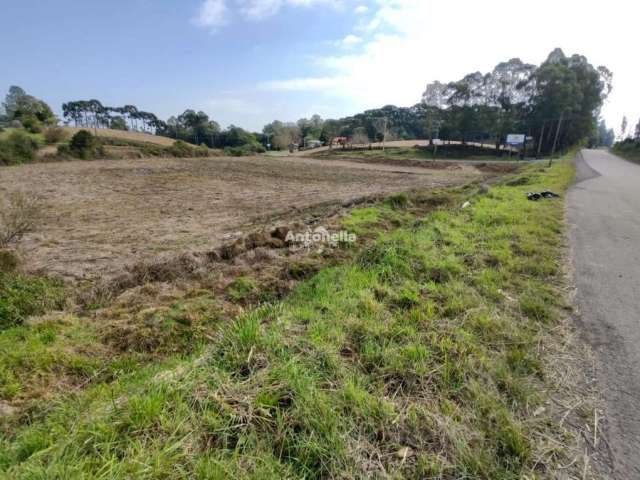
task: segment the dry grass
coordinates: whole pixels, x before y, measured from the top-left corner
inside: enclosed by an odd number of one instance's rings
[[[81,130],[87,130],[95,134],[99,137],[104,137],[146,142],[164,146],[171,146],[175,140],[167,137],[158,136],[151,134],[139,132],[108,129],[99,128],[95,130],[90,128],[64,127],[64,130],[69,133],[69,137]]]
[[[118,275],[124,267],[140,261],[155,261],[156,257],[167,254],[174,258],[179,252],[214,248],[231,236],[271,223],[273,216],[300,217],[303,209],[320,205],[340,205],[353,199],[372,195],[458,184],[485,177],[485,173],[471,167],[441,170],[429,169],[401,169],[384,166],[305,159],[273,159],[261,157],[236,158],[220,157],[208,159],[158,158],[114,161],[106,160],[41,163],[0,170],[0,191],[26,190],[38,192],[42,196],[44,216],[36,234],[24,237],[23,246],[31,252],[25,260],[25,269],[32,272],[43,270],[70,278]]]
[[[46,144],[51,145],[57,144],[67,139],[70,133],[63,128],[57,126],[53,126],[46,129],[44,133],[44,137]]]

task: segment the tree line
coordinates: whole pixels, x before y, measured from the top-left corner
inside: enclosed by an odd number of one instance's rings
[[[490,143],[498,146],[504,143],[509,133],[526,134],[535,150],[544,154],[571,146],[584,139],[593,145],[611,145],[613,132],[600,117],[600,108],[612,89],[612,73],[605,67],[595,67],[582,55],[566,56],[562,50],[556,48],[540,66],[525,63],[517,58],[500,63],[489,73],[473,72],[456,81],[442,82],[436,81],[427,85],[420,102],[410,107],[398,107],[391,105],[335,120],[323,120],[316,116],[311,123],[304,119],[294,123],[275,121],[265,126],[262,133],[277,148],[283,148],[290,143],[306,143],[310,136],[329,144],[335,137],[348,137],[352,143],[363,143],[397,139],[435,139]]]
[[[582,55],[566,56],[562,50],[556,48],[540,66],[525,63],[516,58],[500,63],[489,73],[473,72],[458,80],[446,82],[435,81],[427,85],[420,102],[410,107],[387,106],[339,119],[323,119],[318,115],[293,122],[274,121],[264,126],[261,132],[253,133],[233,125],[224,130],[204,112],[189,109],[164,121],[154,114],[130,105],[119,107],[104,106],[99,100],[80,100],[63,103],[62,108],[64,120],[86,128],[111,128],[143,131],[214,148],[244,148],[252,153],[266,147],[285,150],[290,144],[311,145],[321,142],[331,145],[336,137],[347,138],[354,144],[396,139],[434,139],[503,144],[510,133],[526,134],[535,149],[544,154],[574,145],[585,138],[592,145],[611,145],[613,133],[599,117],[601,106],[611,90],[612,73],[605,67],[595,67]],[[33,119],[42,122],[56,120],[48,106],[43,102],[28,95],[18,87],[11,87],[5,108],[12,118],[28,122]]]
[[[605,67],[593,67],[583,55],[566,56],[560,49],[555,49],[540,66],[525,63],[516,58],[499,64],[490,72],[483,74],[479,72],[470,73],[459,80],[444,83],[436,81],[427,85],[421,102],[411,107],[402,108],[389,106],[330,122],[329,128],[325,129],[324,137],[329,138],[335,129],[340,136],[354,136],[377,141],[383,135],[388,139],[436,139],[493,143],[497,146],[503,144],[510,133],[524,134],[534,139],[534,147],[544,153],[574,145],[583,138],[598,142],[610,140],[610,132],[599,118],[600,108],[611,90],[612,73]],[[385,120],[385,128],[381,128],[381,119]]]
[[[155,114],[141,110],[133,105],[127,105],[120,107],[105,106],[98,100],[92,99],[90,100],[80,100],[67,102],[62,104],[63,118],[73,122],[75,127],[96,128],[109,128],[123,130],[134,130],[154,133],[161,129],[166,123],[159,119]]]

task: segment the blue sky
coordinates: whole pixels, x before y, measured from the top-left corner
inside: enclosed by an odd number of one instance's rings
[[[573,3],[541,0],[530,10],[504,0],[433,2],[429,0],[140,0],[98,2],[85,0],[19,1],[1,0],[0,58],[4,59],[0,75],[1,91],[16,83],[49,103],[58,112],[63,101],[96,98],[110,105],[133,104],[166,118],[187,108],[202,109],[224,126],[233,123],[256,131],[272,119],[293,120],[316,113],[326,117],[338,117],[390,103],[407,106],[418,102],[425,85],[432,80],[449,81],[476,70],[487,71],[500,61],[515,57],[537,64],[557,45],[569,53],[583,53],[595,64],[604,64],[614,71],[614,92],[603,113],[609,124],[617,128],[624,113],[634,126],[640,116],[640,97],[636,90],[640,67],[629,55],[636,44],[634,18],[638,18],[639,7],[622,0],[610,0],[605,10],[600,2],[582,2],[580,12]]]

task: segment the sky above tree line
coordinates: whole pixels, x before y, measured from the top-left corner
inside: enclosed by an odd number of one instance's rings
[[[15,84],[49,103],[58,115],[63,101],[97,98],[107,105],[134,104],[165,119],[188,108],[204,111],[223,126],[233,124],[257,131],[273,119],[292,120],[317,114],[327,118],[338,118],[388,104],[408,106],[419,102],[426,84],[434,80],[451,81],[473,71],[489,72],[498,63],[517,56],[525,62],[539,64],[558,46],[568,55],[579,52],[595,65],[604,65],[614,72],[614,89],[602,112],[607,124],[618,131],[624,114],[632,127],[640,118],[640,62],[636,60],[637,40],[635,31],[640,5],[626,0],[567,2],[541,0],[525,4],[498,0],[477,1],[381,0],[113,0],[106,2],[59,0],[54,2],[2,0],[0,39],[0,87],[4,91]]]

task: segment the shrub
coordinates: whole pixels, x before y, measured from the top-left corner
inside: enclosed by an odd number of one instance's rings
[[[21,118],[22,123],[25,129],[32,133],[41,133],[43,129],[42,122],[34,115],[28,115]]]
[[[192,147],[187,143],[181,140],[177,140],[169,147],[167,147],[167,151],[171,156],[183,158],[192,156],[193,147]]]
[[[205,144],[201,144],[201,145],[197,147],[180,140],[176,140],[170,147],[166,147],[165,152],[169,155],[175,157],[183,158],[192,157],[206,157],[211,156],[212,152]]]
[[[40,205],[38,200],[35,196],[26,194],[22,192],[15,192],[9,196],[8,200],[0,204],[0,247],[4,247],[11,242],[19,240],[25,234],[32,231],[40,215]]]
[[[224,149],[225,155],[232,156],[248,156],[253,155],[257,153],[263,153],[267,150],[260,144],[256,143],[248,143],[241,146],[227,147]]]
[[[403,193],[392,195],[386,199],[385,203],[394,209],[404,209],[408,207],[410,203],[410,201],[407,195]]]
[[[201,146],[196,147],[195,152],[195,156],[200,157],[208,157],[210,153],[208,146],[204,144],[199,145]]]
[[[0,140],[0,165],[14,165],[32,161],[35,157],[35,153],[38,147],[37,142],[22,130],[16,130],[10,134],[6,140]]]
[[[54,144],[59,143],[63,141],[67,138],[67,132],[60,127],[54,126],[45,130],[44,135],[45,140],[47,144]]]
[[[630,160],[640,161],[640,139],[634,140],[629,138],[615,144],[613,148],[613,152]]]
[[[88,160],[104,156],[104,148],[99,139],[86,130],[80,130],[72,137],[68,147],[68,149],[62,148],[57,149],[59,153],[67,153],[77,158]]]
[[[64,301],[64,291],[63,286],[60,282],[46,278],[39,278],[29,277],[14,273],[0,273],[0,331],[7,328],[20,324],[29,316],[42,314],[49,310],[62,308]]]
[[[13,153],[11,147],[7,141],[0,140],[0,165],[11,165],[15,163]]]
[[[57,150],[58,155],[66,157],[67,156],[72,156],[71,151],[68,144],[62,144],[58,145]]]

